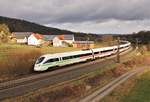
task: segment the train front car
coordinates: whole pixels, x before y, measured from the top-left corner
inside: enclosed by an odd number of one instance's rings
[[[38,58],[35,63],[34,67],[34,71],[44,71],[48,69],[49,68],[43,67],[43,63],[45,62],[46,57],[44,56],[42,56]]]

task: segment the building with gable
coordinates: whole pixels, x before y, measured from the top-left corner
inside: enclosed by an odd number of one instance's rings
[[[38,46],[42,44],[43,44],[44,40],[44,36],[40,34],[35,33],[31,34],[28,38],[28,45],[33,45]]]
[[[53,46],[56,47],[60,47],[58,46],[62,47],[66,47],[67,46],[72,45],[75,40],[74,39],[74,35],[73,34],[69,35],[65,35],[61,34],[63,35],[57,35],[53,38],[52,42],[53,40]]]
[[[33,33],[31,32],[12,32],[13,36],[16,38],[17,42],[17,43],[26,44],[28,43],[28,37]]]

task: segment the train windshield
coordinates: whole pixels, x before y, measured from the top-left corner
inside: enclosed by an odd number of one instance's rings
[[[45,58],[46,57],[41,57],[37,59],[36,64],[38,64],[42,62]]]

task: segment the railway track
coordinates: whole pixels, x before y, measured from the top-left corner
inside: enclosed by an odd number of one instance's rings
[[[100,102],[100,100],[102,100],[105,96],[109,94],[117,87],[128,79],[135,75],[136,74],[144,71],[145,68],[148,68],[146,67],[141,67],[143,68],[138,68],[129,72],[126,73],[121,76],[108,84],[102,88],[87,96],[80,100],[79,102]]]
[[[102,68],[103,67],[109,64],[114,63],[114,57],[116,57],[116,55],[115,55],[102,59],[101,59],[94,61],[91,62],[78,64],[73,66],[69,66],[65,68],[58,70],[53,71],[45,73],[38,74],[31,76],[19,79],[6,82],[2,83],[0,83],[0,100],[6,99],[7,98],[14,97],[19,95],[23,95],[24,94],[38,89],[44,87],[51,85],[57,84],[63,82],[74,79],[86,73],[88,73],[97,69],[99,69],[98,67],[100,64]],[[131,51],[131,49],[122,53],[120,54],[123,55],[124,55]],[[108,60],[106,61],[105,59],[106,59]]]

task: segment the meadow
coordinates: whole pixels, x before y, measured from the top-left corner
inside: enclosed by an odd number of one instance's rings
[[[13,78],[22,76],[27,75],[33,73],[33,67],[36,60],[40,55],[48,53],[56,53],[70,51],[78,50],[80,49],[69,47],[46,47],[38,48],[33,46],[21,45],[16,45],[18,44],[13,45],[5,44],[1,44],[0,47],[0,81],[3,81],[13,79]]]
[[[16,78],[24,77],[26,75],[32,74],[33,72],[33,70],[34,64],[36,60],[40,55],[50,53],[52,54],[53,53],[67,52],[70,51],[80,50],[81,49],[70,47],[38,47],[25,45],[13,44],[0,44],[0,82],[10,80]],[[107,46],[111,46],[117,44],[114,42],[109,43],[107,42],[98,42],[100,43],[95,43],[95,48],[105,47]]]
[[[133,62],[127,63],[125,63],[125,65],[128,64],[129,66],[131,65],[141,67],[145,66],[146,67],[147,67],[144,72],[140,73],[133,77],[129,79],[129,80],[122,84],[113,91],[110,95],[106,96],[102,102],[150,102],[150,87],[149,89],[150,83],[150,71],[149,67],[150,63],[150,52],[144,52],[144,54],[142,56],[138,54],[138,56]],[[143,54],[143,51],[142,52]]]
[[[150,83],[150,72],[148,72],[144,74],[136,79],[135,80],[137,81],[134,81],[134,86],[131,88],[129,93],[124,97],[122,99],[123,102],[150,102],[150,93],[149,95],[150,91],[150,87],[149,89]]]

